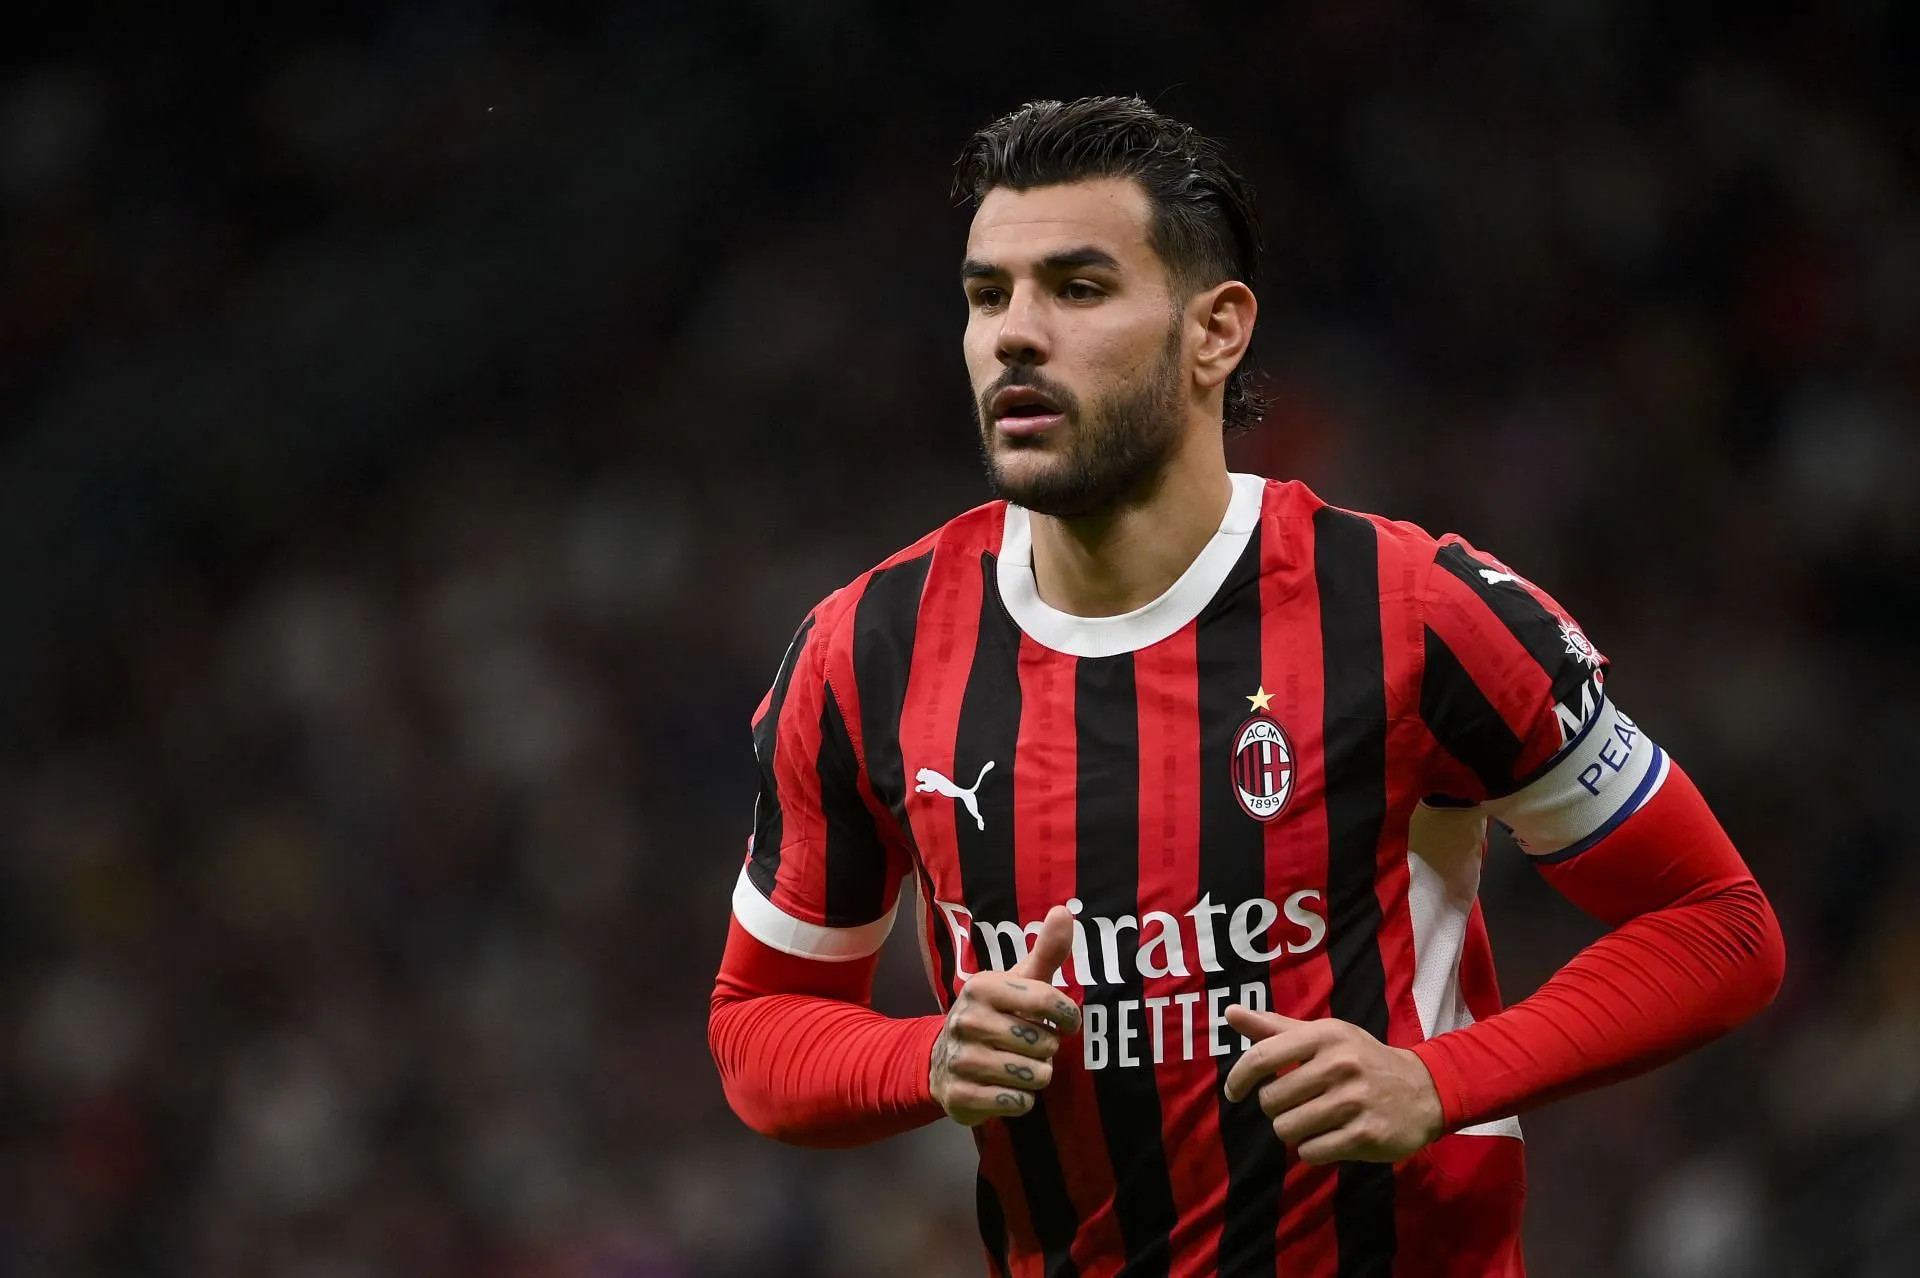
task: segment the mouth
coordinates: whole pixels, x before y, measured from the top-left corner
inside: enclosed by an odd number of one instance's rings
[[[1040,434],[1059,424],[1064,418],[1064,412],[1053,399],[1037,388],[1028,386],[1005,387],[994,395],[988,406],[999,434],[1011,437],[1028,437]]]

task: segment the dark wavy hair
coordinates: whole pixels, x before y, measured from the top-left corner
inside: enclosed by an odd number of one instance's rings
[[[1036,100],[976,131],[956,161],[955,195],[977,204],[995,187],[1017,190],[1103,178],[1131,179],[1146,192],[1152,212],[1148,241],[1168,269],[1173,284],[1185,297],[1233,278],[1254,285],[1263,248],[1252,186],[1234,167],[1221,143],[1159,112],[1139,97],[1099,96],[1070,101]],[[1250,383],[1250,361],[1243,358],[1224,388],[1223,420],[1228,431],[1244,429],[1262,419],[1266,400]]]

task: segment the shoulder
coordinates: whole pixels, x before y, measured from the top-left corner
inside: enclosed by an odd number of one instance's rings
[[[1452,642],[1525,647],[1562,682],[1575,681],[1575,671],[1563,668],[1563,654],[1588,671],[1606,663],[1568,611],[1554,596],[1500,558],[1454,532],[1435,533],[1415,522],[1331,505],[1298,485],[1274,485],[1268,495],[1267,510],[1307,514],[1312,519],[1315,567],[1323,594],[1342,583],[1377,575],[1378,593],[1388,626],[1400,629],[1417,644],[1429,630]]]
[[[1426,577],[1449,541],[1461,541],[1455,534],[1433,534],[1416,523],[1329,503],[1300,481],[1268,480],[1263,503],[1263,519],[1279,525],[1281,539],[1298,544],[1310,536],[1315,567],[1323,571],[1355,558],[1365,561],[1378,576],[1383,595],[1416,597],[1423,592]]]
[[[998,552],[1005,520],[1006,502],[993,501],[964,512],[877,563],[820,601],[809,613],[806,624],[814,630],[814,646],[825,662],[836,649],[848,657],[856,628],[870,638],[895,633],[909,641],[929,586],[957,571],[978,572],[982,555]]]
[[[1456,531],[1434,533],[1416,522],[1330,504],[1297,482],[1270,481],[1265,508],[1269,517],[1311,519],[1318,537],[1370,543],[1376,554],[1382,592],[1387,595],[1403,594],[1424,606],[1457,604],[1465,594],[1486,596],[1493,587],[1505,585],[1521,590],[1550,612],[1564,617],[1564,610],[1543,589]]]

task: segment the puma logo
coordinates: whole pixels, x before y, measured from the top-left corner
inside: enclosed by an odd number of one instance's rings
[[[1516,582],[1516,577],[1512,574],[1483,568],[1477,571],[1489,585]]]
[[[982,767],[973,787],[966,789],[959,787],[949,778],[930,768],[920,768],[916,773],[915,793],[935,793],[960,801],[973,817],[979,830],[984,832],[985,824],[977,802],[977,792],[985,776],[995,765],[990,759]]]

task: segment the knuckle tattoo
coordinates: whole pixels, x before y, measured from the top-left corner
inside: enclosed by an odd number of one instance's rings
[[[1007,1062],[1004,1067],[1008,1074],[1025,1081],[1035,1081],[1035,1071],[1032,1067],[1014,1062]]]

